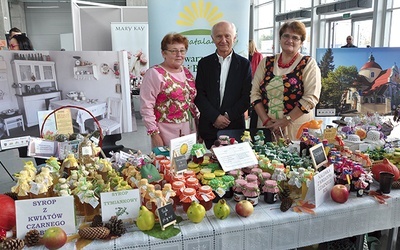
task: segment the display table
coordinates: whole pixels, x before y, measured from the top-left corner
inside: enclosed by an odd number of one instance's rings
[[[77,101],[66,99],[65,100],[55,101],[50,102],[49,109],[54,110],[61,107],[71,105],[80,107],[85,109],[90,112],[93,116],[97,117],[98,116],[102,116],[104,119],[104,116],[107,110],[106,103],[107,102],[96,102],[92,103],[85,101]],[[79,127],[80,133],[86,133],[85,126],[85,121],[88,119],[92,118],[89,113],[88,113],[83,110],[77,109],[72,109],[71,107],[71,113],[72,119],[76,121]]]
[[[210,209],[202,222],[196,224],[189,221],[186,215],[182,213],[182,209],[178,208],[177,215],[183,216],[183,221],[176,225],[181,230],[180,234],[167,240],[158,239],[143,233],[135,226],[128,229],[129,232],[114,240],[96,240],[83,249],[253,249],[274,249],[291,249],[314,244],[363,234],[374,231],[394,228],[400,226],[400,190],[395,190],[390,193],[391,198],[387,200],[387,205],[380,204],[372,197],[366,195],[358,199],[353,191],[349,200],[343,204],[333,202],[330,198],[319,207],[315,209],[316,214],[297,213],[292,211],[283,212],[279,210],[280,201],[274,204],[267,204],[261,199],[250,217],[244,218],[237,215],[234,209],[235,203],[232,199],[228,202],[231,208],[230,216],[224,220],[218,220]],[[72,249],[74,243],[72,242],[66,245]],[[376,190],[377,186],[373,186],[371,190]]]

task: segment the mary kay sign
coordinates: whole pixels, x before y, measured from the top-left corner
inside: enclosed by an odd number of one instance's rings
[[[17,237],[23,239],[27,232],[34,229],[38,230],[42,236],[45,230],[51,227],[60,227],[68,234],[76,233],[73,196],[66,196],[64,197],[56,197],[37,199],[19,200],[15,202],[16,206],[16,215],[17,221],[16,227],[17,233]]]

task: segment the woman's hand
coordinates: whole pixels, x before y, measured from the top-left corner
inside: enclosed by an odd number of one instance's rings
[[[164,146],[164,143],[160,135],[161,134],[155,134],[151,136],[151,141],[153,149],[155,147],[159,147]]]
[[[290,121],[285,118],[282,118],[278,119],[272,119],[264,126],[269,129],[276,134],[281,134],[281,130],[282,130],[291,123],[290,122]]]

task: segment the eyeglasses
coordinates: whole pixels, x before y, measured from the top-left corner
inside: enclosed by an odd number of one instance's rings
[[[14,49],[14,48],[20,46],[17,44],[9,44],[9,48]]]
[[[179,52],[181,55],[185,55],[187,51],[188,50],[184,49],[178,50],[176,49],[168,50],[169,49],[165,50],[173,54],[177,55]]]
[[[292,35],[292,36],[289,34],[286,33],[284,34],[280,37],[286,40],[292,39],[292,41],[297,42],[301,40],[301,37],[300,37],[296,35]]]

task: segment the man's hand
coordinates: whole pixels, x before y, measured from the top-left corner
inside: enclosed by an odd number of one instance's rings
[[[220,129],[224,129],[229,126],[230,122],[229,118],[228,118],[224,115],[219,115],[213,125],[215,128]]]

